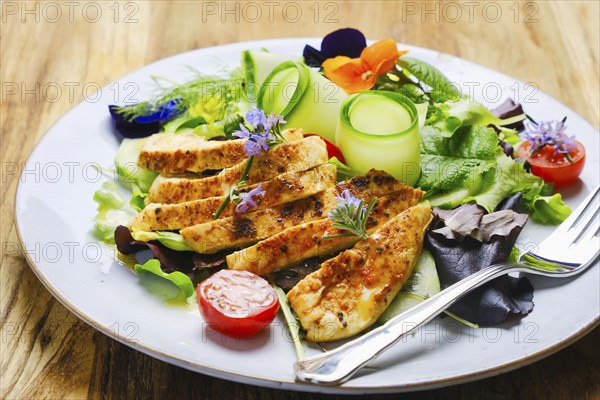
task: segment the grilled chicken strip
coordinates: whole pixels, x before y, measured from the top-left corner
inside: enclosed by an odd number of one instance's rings
[[[192,134],[177,134],[173,135],[161,134],[154,134],[147,139],[138,157],[137,163],[141,167],[165,174],[172,174],[190,172],[201,172],[207,170],[218,170],[233,166],[243,161],[246,156],[244,149],[245,139],[222,141],[207,141],[202,137]],[[302,140],[302,131],[291,129],[281,133],[289,141]]]
[[[397,193],[401,196],[412,196],[414,190],[402,183],[383,171],[371,170],[366,175],[355,177],[347,181],[341,182],[331,188],[312,196],[289,203],[270,208],[208,222],[185,228],[180,232],[187,243],[196,251],[200,253],[214,253],[220,250],[242,248],[255,243],[297,225],[324,218],[337,203],[337,197],[347,188],[353,196],[363,199],[367,205],[372,199],[393,193]]]
[[[333,227],[334,222],[329,217],[295,226],[285,230],[248,248],[232,253],[226,257],[228,268],[249,271],[259,275],[264,275],[273,271],[293,265],[309,258],[323,256],[351,247],[360,239],[356,236],[345,236],[330,238],[324,237],[344,234],[348,232]],[[367,232],[370,233],[401,212],[418,203],[423,193],[419,190],[413,188],[412,191],[395,193],[379,198],[367,221]]]
[[[250,185],[269,180],[282,173],[298,171],[304,171],[327,162],[328,158],[325,142],[319,137],[313,136],[297,141],[285,142],[274,147],[266,153],[256,157],[250,169],[246,183]],[[230,190],[233,184],[237,183],[249,161],[245,158],[241,163],[223,170],[218,174],[210,177],[200,178],[178,177],[168,177],[160,176],[155,179],[149,191],[148,203],[178,203],[193,200],[226,195]]]
[[[330,341],[347,338],[360,332],[372,325],[384,311],[403,286],[419,258],[422,249],[424,233],[432,218],[431,207],[427,204],[422,204],[410,208],[389,221],[371,235],[368,239],[358,242],[354,247],[323,263],[320,269],[307,276],[288,292],[287,298],[307,333],[307,340],[317,342]]]
[[[131,229],[135,231],[178,230],[190,226],[211,221],[215,213],[226,197],[222,196],[173,204],[159,204],[153,203],[148,205],[137,215],[132,224]],[[256,209],[268,208],[312,195],[335,186],[336,180],[336,167],[331,164],[323,164],[307,171],[282,174],[262,184],[262,188],[267,194],[254,198],[257,205]],[[222,217],[234,215],[235,205],[231,203],[223,210]]]

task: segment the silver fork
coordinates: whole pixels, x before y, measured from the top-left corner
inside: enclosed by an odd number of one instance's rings
[[[521,272],[553,277],[571,277],[582,272],[589,266],[594,264],[600,253],[600,206],[598,196],[600,188],[596,188],[567,220],[539,245],[535,253],[529,252],[523,255],[517,263],[510,264],[506,263],[493,265],[476,273],[449,287],[416,306],[392,319],[382,326],[334,350],[298,361],[294,365],[297,380],[307,382],[328,385],[337,385],[346,381],[363,366],[394,344],[402,337],[435,317],[468,292],[499,276],[513,272]],[[532,264],[533,259],[542,266]]]

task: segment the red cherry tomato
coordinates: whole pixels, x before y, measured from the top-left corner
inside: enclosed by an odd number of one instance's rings
[[[346,164],[345,158],[344,157],[340,149],[332,143],[326,139],[322,137],[321,138],[325,143],[329,159],[333,158],[331,157],[336,157],[341,163]],[[304,137],[314,136],[318,136],[320,135],[312,134],[305,134]]]
[[[247,271],[226,269],[217,272],[202,282],[197,287],[197,298],[201,314],[210,327],[226,335],[236,337],[246,337],[254,334],[268,326],[276,316],[279,306],[277,292],[270,286],[268,282],[259,276]]]
[[[546,145],[544,149],[530,158],[531,150],[531,145],[529,141],[524,141],[517,150],[517,157],[527,160],[531,166],[531,172],[535,175],[542,178],[546,182],[552,182],[557,186],[565,185],[573,182],[577,180],[583,169],[586,155],[584,146],[579,141],[575,141],[577,145],[576,149],[572,150],[569,154],[572,159],[572,163],[568,160],[560,153],[554,154],[554,147],[550,145]]]

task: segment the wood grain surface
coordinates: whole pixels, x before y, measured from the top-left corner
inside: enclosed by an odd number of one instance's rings
[[[321,36],[340,27],[352,26],[360,29],[370,38],[387,38],[456,55],[503,72],[525,82],[532,82],[598,127],[600,123],[600,42],[599,1],[557,1],[517,2],[511,1],[433,2],[411,1],[335,1],[255,2],[250,6],[243,2],[143,1],[75,1],[71,2],[5,1],[1,2],[0,59],[2,88],[0,153],[2,166],[0,227],[2,247],[0,277],[1,338],[0,347],[0,398],[13,399],[63,398],[252,399],[319,399],[333,396],[282,391],[229,382],[194,373],[157,360],[129,348],[85,325],[53,298],[34,275],[21,254],[13,220],[14,196],[22,163],[51,124],[76,103],[92,95],[95,88],[105,85],[126,73],[158,59],[189,50],[243,40],[304,36]],[[567,348],[535,364],[496,377],[437,390],[407,394],[401,398],[468,399],[487,398],[600,399],[599,328]],[[377,398],[399,398],[391,394]]]

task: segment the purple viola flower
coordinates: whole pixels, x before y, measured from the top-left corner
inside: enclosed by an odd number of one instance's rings
[[[303,54],[304,60],[306,64],[312,67],[320,67],[326,59],[338,56],[346,56],[352,58],[359,58],[363,49],[367,46],[365,36],[358,30],[351,28],[343,28],[335,31],[325,36],[322,41],[320,51],[309,45],[305,46]]]
[[[255,196],[263,196],[266,192],[262,188],[262,183],[258,183],[260,184],[255,188],[246,193],[240,193],[239,195],[241,199],[237,205],[235,209],[236,214],[241,214],[245,213],[252,207],[258,207],[253,198]]]

